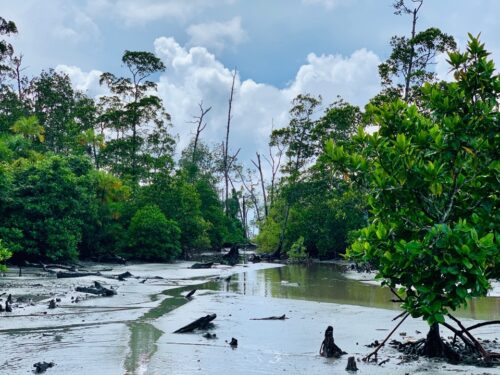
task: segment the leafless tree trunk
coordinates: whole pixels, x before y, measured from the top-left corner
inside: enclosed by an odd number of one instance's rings
[[[263,175],[261,160],[260,154],[256,151],[257,161],[258,162],[256,162],[252,160],[252,162],[259,172],[263,199],[264,207],[264,214],[267,219],[268,214],[267,195],[267,193],[265,187],[265,183]]]
[[[273,205],[275,192],[276,178],[281,164],[281,160],[283,153],[283,148],[277,145],[278,152],[275,154],[273,154],[273,150],[271,146],[269,146],[269,158],[264,156],[264,158],[267,162],[271,168],[271,179],[270,190],[268,195],[269,205],[270,209]]]
[[[236,70],[233,71],[231,90],[228,105],[228,114],[227,121],[226,134],[224,146],[223,159],[223,163],[225,186],[225,210],[227,216],[228,210],[228,199],[229,195],[228,191],[229,187],[229,157],[228,153],[229,147],[229,138],[231,119],[232,104],[233,100],[235,80],[236,76]]]
[[[193,147],[192,162],[195,163],[196,159],[196,153],[200,135],[202,131],[206,128],[207,124],[203,122],[204,118],[205,115],[210,111],[212,107],[209,107],[206,109],[203,108],[203,102],[202,100],[199,104],[200,114],[199,116],[194,116],[194,121],[191,122],[197,124],[196,134],[195,135]]]
[[[23,55],[22,54],[18,56],[11,57],[11,63],[13,67],[11,76],[16,82],[19,100],[22,101],[24,96],[24,91],[23,86],[27,85],[27,78],[22,76],[22,72],[27,68],[22,68]]]

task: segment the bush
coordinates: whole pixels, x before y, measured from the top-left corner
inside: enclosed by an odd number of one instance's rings
[[[294,263],[299,263],[304,262],[308,259],[308,255],[306,249],[304,245],[304,237],[300,236],[292,245],[290,249],[287,253],[289,262]]]
[[[136,212],[132,218],[129,230],[129,236],[132,254],[133,257],[145,260],[164,261],[173,261],[181,252],[180,239],[181,231],[176,221],[167,219],[158,206],[154,205],[147,205]]]

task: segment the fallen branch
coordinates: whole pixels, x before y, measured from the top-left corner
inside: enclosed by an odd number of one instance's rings
[[[406,313],[401,320],[388,335],[379,345],[375,350],[366,356],[362,359],[364,362],[369,361],[369,360],[371,356],[375,356],[376,359],[377,357],[377,353],[380,349],[392,335],[406,319],[409,315],[409,313]]]
[[[102,276],[100,272],[63,272],[61,271],[56,273],[57,278],[73,278],[89,276]]]
[[[284,313],[283,315],[279,316],[274,316],[262,318],[252,318],[249,320],[283,320],[288,319]]]
[[[184,333],[191,332],[197,329],[207,329],[210,323],[215,319],[217,315],[215,314],[211,314],[200,318],[185,326],[173,332],[176,333]]]
[[[102,286],[99,282],[95,281],[94,282],[94,287],[77,287],[75,290],[79,292],[92,294],[106,296],[112,296],[117,294],[115,290],[109,289]]]

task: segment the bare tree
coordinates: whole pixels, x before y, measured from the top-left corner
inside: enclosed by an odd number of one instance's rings
[[[271,169],[271,179],[270,190],[268,195],[269,205],[269,209],[273,206],[275,191],[276,181],[277,175],[280,169],[282,156],[284,149],[282,145],[276,144],[277,153],[273,153],[273,146],[269,145],[269,158],[265,156],[264,157]]]
[[[23,100],[25,88],[28,84],[28,78],[22,74],[27,68],[22,66],[23,55],[21,54],[18,56],[10,56],[10,62],[12,66],[10,73],[10,77],[15,81],[17,87],[18,95],[19,100]]]
[[[194,141],[193,147],[192,162],[195,163],[196,159],[196,155],[199,138],[202,131],[206,128],[207,124],[204,120],[205,115],[213,108],[209,107],[206,109],[203,108],[203,101],[202,101],[197,105],[199,106],[200,114],[199,116],[194,116],[194,120],[190,122],[197,125]]]
[[[247,192],[250,199],[255,209],[256,217],[257,215],[257,221],[260,222],[262,218],[259,206],[259,202],[255,190],[256,183],[253,182],[252,175],[252,171],[248,169],[248,177],[244,176],[240,168],[236,168],[237,172],[240,178],[242,185]]]
[[[229,139],[231,120],[232,105],[234,93],[234,88],[236,76],[236,70],[234,70],[232,77],[232,82],[228,104],[228,112],[226,132],[225,142],[223,144],[223,168],[225,184],[225,210],[227,215],[228,209],[227,205],[229,194],[229,172],[230,168],[229,161],[229,152],[228,154],[229,146]]]
[[[264,213],[266,219],[268,215],[268,213],[267,192],[266,191],[265,186],[265,182],[264,180],[262,167],[261,158],[260,154],[256,151],[257,161],[256,163],[253,159],[251,161],[257,169],[259,173],[260,177],[260,181],[262,192],[264,207]],[[259,220],[260,222],[260,217]]]

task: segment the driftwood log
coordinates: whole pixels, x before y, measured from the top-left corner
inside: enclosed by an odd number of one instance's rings
[[[94,282],[94,287],[78,287],[77,286],[76,291],[84,293],[94,294],[95,295],[107,296],[112,296],[117,294],[115,290],[106,288],[102,286],[99,282],[95,281]]]
[[[124,281],[128,278],[133,277],[133,275],[128,271],[125,272],[116,276],[119,281]]]
[[[189,324],[175,331],[174,333],[186,333],[191,332],[197,329],[203,330],[208,328],[211,322],[215,319],[217,315],[215,314],[210,314],[196,320]]]
[[[321,345],[319,355],[326,357],[335,357],[337,358],[347,353],[343,351],[334,343],[333,334],[333,326],[328,326],[325,332],[325,337]]]
[[[191,266],[191,269],[207,269],[212,267],[213,266],[213,262],[210,262],[206,263],[196,263]]]
[[[189,299],[193,296],[197,289],[194,289],[190,291],[185,297],[187,299]]]
[[[262,318],[253,318],[249,320],[282,320],[289,319],[286,316],[286,314],[284,314],[280,316],[274,316]]]
[[[89,276],[101,276],[101,273],[99,272],[65,272],[61,271],[56,273],[57,278],[73,278]]]

